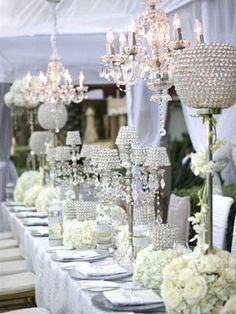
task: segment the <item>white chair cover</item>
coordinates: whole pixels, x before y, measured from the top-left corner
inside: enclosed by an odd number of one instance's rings
[[[171,194],[169,205],[167,223],[170,224],[175,224],[178,228],[178,240],[182,242],[188,242],[189,232],[189,223],[188,219],[190,215],[190,197],[181,197],[174,195],[176,194]]]
[[[226,247],[225,239],[226,235],[227,225],[229,212],[232,205],[234,201],[232,198],[219,195],[213,195],[213,245],[218,248],[221,249],[225,249]]]

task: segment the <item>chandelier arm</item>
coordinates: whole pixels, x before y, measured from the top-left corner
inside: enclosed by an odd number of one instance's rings
[[[52,33],[50,38],[51,42],[52,55],[52,59],[58,59],[59,57],[57,46],[57,42],[58,28],[57,16],[56,11],[56,7],[57,3],[56,2],[52,2],[51,5],[52,10],[51,8],[53,22],[53,26]]]

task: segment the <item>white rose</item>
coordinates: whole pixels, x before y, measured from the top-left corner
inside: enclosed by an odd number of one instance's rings
[[[12,107],[14,104],[13,98],[13,94],[11,92],[7,92],[9,93],[5,94],[4,99],[5,103],[8,107]]]
[[[219,256],[215,254],[207,254],[202,256],[201,255],[200,263],[198,267],[199,272],[211,274],[212,273],[216,273],[220,271],[221,269],[221,260]]]
[[[189,278],[187,282],[185,282],[185,286],[183,290],[183,296],[186,301],[189,305],[193,305],[198,303],[199,302],[205,297],[207,290],[207,285],[205,280],[203,277],[196,274],[190,278]],[[181,278],[182,273],[181,271],[180,278]]]
[[[166,304],[168,304],[168,308],[169,308],[172,310],[178,308],[179,304],[181,303],[182,299],[181,291],[177,288],[173,286],[170,286],[162,285],[161,290],[161,294],[164,299]]]
[[[220,313],[221,314],[235,314],[236,312],[236,295],[233,296],[228,300]]]

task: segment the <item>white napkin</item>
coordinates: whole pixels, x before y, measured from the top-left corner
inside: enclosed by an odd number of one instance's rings
[[[81,289],[86,290],[101,289],[99,290],[110,288],[117,288],[118,286],[118,284],[112,281],[96,280],[90,280],[86,281],[86,280],[84,281],[80,281],[80,283]]]
[[[25,219],[23,223],[26,224],[31,225],[40,223],[41,224],[48,224],[48,218],[40,219],[42,218],[28,218],[26,219]]]
[[[127,273],[128,271],[122,267],[117,264],[97,265],[86,262],[81,262],[76,268],[77,271],[82,274],[88,277],[104,276],[109,275],[113,275]]]
[[[70,246],[71,247],[67,246],[53,246],[55,247],[51,247],[46,250],[47,253],[58,253],[64,251],[69,251],[74,249]]]
[[[70,259],[87,258],[91,258],[100,256],[100,254],[99,254],[93,250],[87,250],[83,251],[59,251],[57,252],[57,256],[62,259]]]
[[[30,227],[29,230],[32,235],[36,234],[37,235],[48,235],[48,227],[42,227],[38,226],[40,227]]]
[[[120,289],[113,291],[103,292],[104,297],[110,302],[115,305],[119,306],[132,305],[142,305],[149,304],[162,303],[163,301],[160,296],[159,296],[152,290],[147,289],[143,290],[128,290]]]

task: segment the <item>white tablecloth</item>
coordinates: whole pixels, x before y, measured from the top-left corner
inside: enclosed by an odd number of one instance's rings
[[[48,309],[51,314],[89,314],[114,313],[112,312],[104,312],[99,310],[92,305],[91,297],[95,294],[93,293],[81,290],[79,281],[72,279],[67,272],[60,269],[59,263],[52,261],[49,254],[45,250],[49,247],[48,238],[42,238],[32,237],[28,230],[15,215],[16,214],[10,212],[8,208],[3,203],[2,208],[2,214],[8,221],[11,229],[14,235],[19,242],[21,251],[27,263],[29,270],[36,273],[36,301],[37,305]],[[122,286],[126,286],[128,284],[123,282]],[[113,312],[117,314],[119,312]]]

